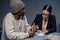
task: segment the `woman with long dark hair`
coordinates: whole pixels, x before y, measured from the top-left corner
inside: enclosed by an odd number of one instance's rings
[[[52,9],[51,5],[45,5],[42,10],[42,13],[41,14],[37,14],[36,18],[35,19],[32,24],[38,25],[39,29],[40,30],[42,30],[40,31],[46,34],[51,33],[56,31],[56,20],[54,15],[51,15]]]

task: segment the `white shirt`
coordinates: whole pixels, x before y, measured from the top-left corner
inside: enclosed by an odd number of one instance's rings
[[[44,23],[44,19],[42,22],[42,29],[46,29],[48,22],[48,18],[45,24]]]
[[[15,38],[15,40],[22,39],[29,37],[29,36],[28,32],[31,27],[28,23],[27,20],[26,16],[24,16],[25,20],[21,19],[17,20],[16,21],[12,13],[10,13],[12,12],[8,13],[5,17],[3,21],[3,26],[5,30],[7,36],[10,40],[14,40]],[[2,35],[3,35],[3,34],[2,33]]]

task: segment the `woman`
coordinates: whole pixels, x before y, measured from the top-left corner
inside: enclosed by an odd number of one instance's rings
[[[42,13],[41,14],[37,14],[37,15],[34,21],[32,22],[36,24],[34,25],[38,25],[39,29],[40,30],[42,30],[40,31],[46,34],[51,33],[56,31],[56,20],[54,15],[51,15],[52,9],[53,8],[49,5],[45,5],[42,10]]]

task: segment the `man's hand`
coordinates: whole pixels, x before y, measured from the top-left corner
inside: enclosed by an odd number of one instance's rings
[[[38,25],[34,25],[36,24],[34,22],[32,26],[32,31],[34,31],[34,32],[38,29],[39,29]]]
[[[49,31],[46,29],[42,29],[43,34],[44,33],[47,33]]]
[[[36,32],[32,31],[32,27],[29,31],[30,32],[28,32],[30,37],[34,36],[34,33]]]
[[[28,34],[29,32],[29,36],[34,36],[35,31],[40,28],[37,26],[39,25],[35,25],[35,23],[31,26],[33,27],[29,30]]]

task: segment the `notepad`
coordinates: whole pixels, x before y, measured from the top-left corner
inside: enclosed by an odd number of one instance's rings
[[[44,36],[46,34],[42,33],[37,33],[38,36]]]
[[[46,33],[42,33],[39,29],[36,33],[37,36],[44,36],[45,34]]]

